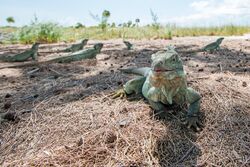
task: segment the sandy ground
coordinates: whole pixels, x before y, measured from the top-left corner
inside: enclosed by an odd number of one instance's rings
[[[229,37],[224,40],[221,46],[221,50],[211,53],[184,54],[182,51],[198,48],[214,40],[216,37],[186,37],[169,40],[152,40],[130,41],[135,45],[135,49],[130,51],[126,50],[122,40],[94,41],[90,40],[86,48],[90,47],[97,42],[104,42],[102,53],[97,56],[97,60],[87,60],[64,65],[60,64],[51,64],[34,67],[7,69],[0,69],[0,112],[15,111],[19,114],[17,121],[0,124],[0,166],[120,166],[212,166],[250,166],[250,160],[250,45],[250,41],[241,38]],[[201,113],[201,119],[204,124],[203,130],[199,133],[187,129],[182,124],[181,119],[185,117],[185,108],[170,108],[175,114],[168,114],[162,119],[155,117],[152,110],[144,99],[111,99],[108,95],[118,89],[127,81],[135,76],[119,73],[119,68],[151,66],[150,55],[165,48],[168,44],[174,45],[179,52],[187,73],[189,85],[199,91],[202,96]],[[70,44],[59,43],[61,44],[42,45],[39,49],[39,61],[62,55],[64,53],[52,53],[58,49],[62,49]],[[19,45],[0,45],[0,54],[13,54],[29,48],[29,46]],[[0,67],[11,64],[1,62]],[[39,68],[36,72],[29,74],[35,68]]]

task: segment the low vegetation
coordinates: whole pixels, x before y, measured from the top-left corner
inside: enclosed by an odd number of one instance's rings
[[[141,19],[137,18],[133,21],[130,20],[126,22],[117,25],[114,23],[110,23],[108,22],[111,15],[110,11],[104,10],[101,15],[90,13],[90,16],[97,22],[96,26],[87,27],[78,21],[75,26],[67,27],[59,26],[58,24],[50,22],[46,23],[39,22],[36,14],[30,25],[19,28],[7,26],[8,27],[0,27],[0,42],[3,43],[25,43],[25,44],[37,42],[44,43],[52,43],[60,41],[65,41],[69,42],[84,38],[93,39],[98,39],[102,40],[122,38],[125,39],[172,39],[173,37],[196,36],[220,36],[243,35],[250,32],[250,26],[242,26],[230,25],[207,27],[179,27],[173,24],[162,25],[159,21],[157,15],[154,11],[150,10],[152,20],[152,24],[144,25],[145,26],[139,25]],[[7,20],[9,24],[16,22],[13,17],[8,17]]]
[[[12,33],[13,37],[4,41],[6,43],[33,43],[36,41],[44,43],[51,43],[61,41],[65,41],[70,42],[84,38],[95,39],[100,39],[104,40],[109,39],[115,39],[119,38],[130,39],[172,39],[173,37],[196,36],[224,36],[239,35],[243,35],[250,32],[250,26],[238,26],[230,25],[214,27],[188,27],[165,26],[161,26],[157,29],[153,26],[150,25],[141,27],[137,26],[131,27],[122,27],[124,26],[116,27],[110,26],[104,29],[99,26],[87,27],[83,26],[67,27],[61,27],[54,23],[39,23],[36,24],[19,28],[4,27],[0,28],[0,32],[5,33]]]
[[[25,26],[20,29],[16,32],[16,39],[21,43],[32,43],[36,42],[45,43],[49,43],[58,42],[62,36],[61,31],[61,29],[57,24],[53,23],[34,23],[29,26]]]

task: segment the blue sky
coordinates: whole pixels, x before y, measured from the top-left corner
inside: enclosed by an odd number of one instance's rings
[[[229,24],[231,23],[249,25],[250,23],[250,0],[63,0],[19,0],[1,0],[0,5],[0,26],[7,25],[6,18],[9,16],[13,16],[17,22],[13,25],[20,26],[29,24],[34,17],[35,13],[39,20],[40,21],[54,21],[64,25],[75,25],[78,21],[86,25],[94,25],[98,23],[91,17],[89,13],[98,14],[100,15],[104,9],[111,11],[111,16],[109,22],[114,22],[117,24],[129,21],[129,20],[133,21],[137,18],[141,19],[141,24],[148,24],[152,22],[150,11],[151,8],[158,16],[159,20],[162,24],[173,23],[184,26],[203,26],[214,25]]]

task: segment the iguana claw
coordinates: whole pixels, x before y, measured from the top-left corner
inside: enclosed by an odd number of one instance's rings
[[[188,126],[186,127],[190,129],[192,127],[197,131],[201,131],[201,127],[203,126],[198,117],[199,116],[188,116],[184,122],[184,125]]]
[[[113,99],[118,98],[122,98],[126,97],[126,93],[124,89],[120,89],[115,92],[116,93],[111,94],[111,95]]]

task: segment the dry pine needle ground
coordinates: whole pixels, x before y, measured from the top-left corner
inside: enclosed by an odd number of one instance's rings
[[[26,73],[32,69],[15,69],[1,70],[1,109],[7,102],[11,102],[10,110],[20,112],[28,110],[33,111],[21,115],[19,121],[2,124],[0,128],[0,166],[236,166],[250,166],[250,87],[249,64],[246,60],[250,59],[248,50],[249,44],[240,40],[227,40],[223,43],[222,50],[212,54],[181,55],[188,74],[189,85],[199,91],[202,95],[201,118],[204,124],[203,131],[197,133],[188,130],[181,124],[181,120],[185,115],[185,108],[170,109],[175,113],[166,115],[165,119],[158,119],[153,116],[153,111],[143,99],[136,100],[118,99],[114,100],[107,96],[133,76],[121,74],[116,68],[131,66],[150,66],[150,55],[161,49],[168,43],[172,43],[181,49],[201,46],[205,39],[197,38],[192,39],[186,38],[178,38],[171,41],[133,41],[136,45],[136,49],[132,51],[123,50],[122,41],[105,41],[105,48],[97,61],[91,61],[79,62],[67,65],[43,65],[38,72],[31,76]],[[236,47],[243,42],[245,50],[241,51]],[[6,93],[13,95],[6,98]]]

